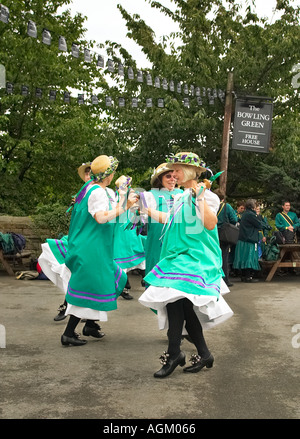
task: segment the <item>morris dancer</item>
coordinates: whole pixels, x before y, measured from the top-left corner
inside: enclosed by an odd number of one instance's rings
[[[185,366],[185,354],[180,350],[181,338],[184,325],[192,341],[197,349],[197,354],[191,357],[192,365],[183,370],[187,373],[197,373],[204,367],[211,368],[215,359],[206,345],[202,329],[211,327],[232,316],[233,313],[221,294],[221,287],[228,291],[225,283],[222,279],[222,259],[217,230],[217,213],[220,201],[218,197],[207,189],[204,183],[197,184],[198,177],[206,170],[205,165],[196,154],[181,152],[167,159],[170,169],[174,170],[178,185],[185,188],[184,192],[175,197],[174,205],[169,214],[156,211],[150,208],[145,208],[146,213],[160,222],[165,222],[160,260],[145,277],[145,281],[150,285],[138,300],[144,305],[156,310],[160,329],[168,328],[168,350],[161,356],[162,368],[154,374],[154,378],[164,378],[171,374],[178,365]]]

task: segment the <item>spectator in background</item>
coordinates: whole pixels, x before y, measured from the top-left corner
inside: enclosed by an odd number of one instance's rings
[[[258,218],[261,222],[262,226],[261,230],[259,230],[258,254],[259,259],[261,258],[264,252],[264,248],[266,244],[268,234],[271,229],[272,229],[268,222],[267,218],[261,214],[261,209],[260,205],[256,205],[256,213]]]
[[[258,278],[253,278],[253,270],[258,271],[261,269],[258,261],[258,250],[259,232],[262,228],[262,224],[257,215],[255,210],[256,208],[256,200],[252,199],[248,199],[245,204],[246,209],[241,219],[240,226],[239,239],[236,246],[234,263],[233,266],[236,269],[240,269],[242,273],[241,280],[245,282],[257,282]]]
[[[291,206],[289,201],[285,200],[282,204],[282,212],[278,213],[275,218],[275,225],[278,230],[282,233],[285,239],[285,243],[296,243],[296,231],[300,229],[300,221],[295,212],[290,212]]]
[[[226,222],[228,222],[235,225],[238,221],[237,215],[231,205],[225,201],[226,197],[224,192],[219,188],[213,192],[220,198],[221,203],[217,214],[218,220],[217,226],[219,230],[222,225]],[[222,253],[222,267],[224,274],[224,280],[228,287],[233,285],[229,279],[229,260],[230,244],[220,241],[220,245]]]
[[[242,216],[245,210],[245,202],[243,201],[238,201],[237,203],[237,207],[236,212],[235,210],[238,220],[239,223],[240,221]]]

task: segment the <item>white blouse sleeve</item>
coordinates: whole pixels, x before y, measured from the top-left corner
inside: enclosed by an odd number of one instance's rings
[[[220,202],[220,200],[218,196],[214,193],[209,190],[205,190],[204,197],[205,200],[208,205],[215,215],[217,214],[219,208]]]
[[[96,189],[89,195],[88,202],[88,210],[90,214],[94,217],[95,213],[99,211],[108,211],[109,209],[109,200],[105,191],[103,188],[100,187]]]
[[[146,192],[146,190],[143,194],[145,198],[146,203],[148,208],[156,209],[156,203],[154,195],[150,192]]]

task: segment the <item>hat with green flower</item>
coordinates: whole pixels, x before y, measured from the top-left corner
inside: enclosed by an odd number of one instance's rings
[[[113,173],[117,169],[119,161],[114,157],[105,155],[101,155],[94,159],[94,160],[91,164],[91,177],[94,181],[101,182],[107,177]]]
[[[192,152],[180,152],[176,154],[171,154],[170,156],[166,158],[166,162],[167,162],[170,168],[175,164],[186,165],[196,167],[199,172],[196,173],[202,174],[201,173],[206,171],[207,170],[206,165],[203,160],[200,159],[198,155]]]

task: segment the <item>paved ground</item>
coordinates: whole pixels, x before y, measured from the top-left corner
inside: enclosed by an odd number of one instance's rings
[[[155,314],[139,304],[137,299],[143,291],[139,276],[130,275],[134,300],[126,301],[122,298],[118,298],[118,310],[109,313],[109,321],[101,325],[107,336],[100,340],[89,339],[87,345],[80,347],[63,347],[59,342],[67,320],[58,323],[53,321],[58,306],[63,300],[62,293],[48,281],[28,280],[17,280],[0,272],[0,324],[6,328],[6,347],[0,350],[1,375],[0,390],[0,419],[11,419],[197,419],[298,419],[300,414],[299,375],[300,341],[300,321],[299,308],[300,302],[299,277],[274,278],[270,283],[245,284],[237,281],[225,298],[236,314],[223,324],[205,333],[208,344],[215,357],[214,367],[192,375],[184,374],[179,366],[171,376],[163,380],[154,379],[153,373],[160,368],[158,357],[166,347],[166,334],[158,330]],[[195,351],[190,343],[183,341],[182,348],[188,357]]]

